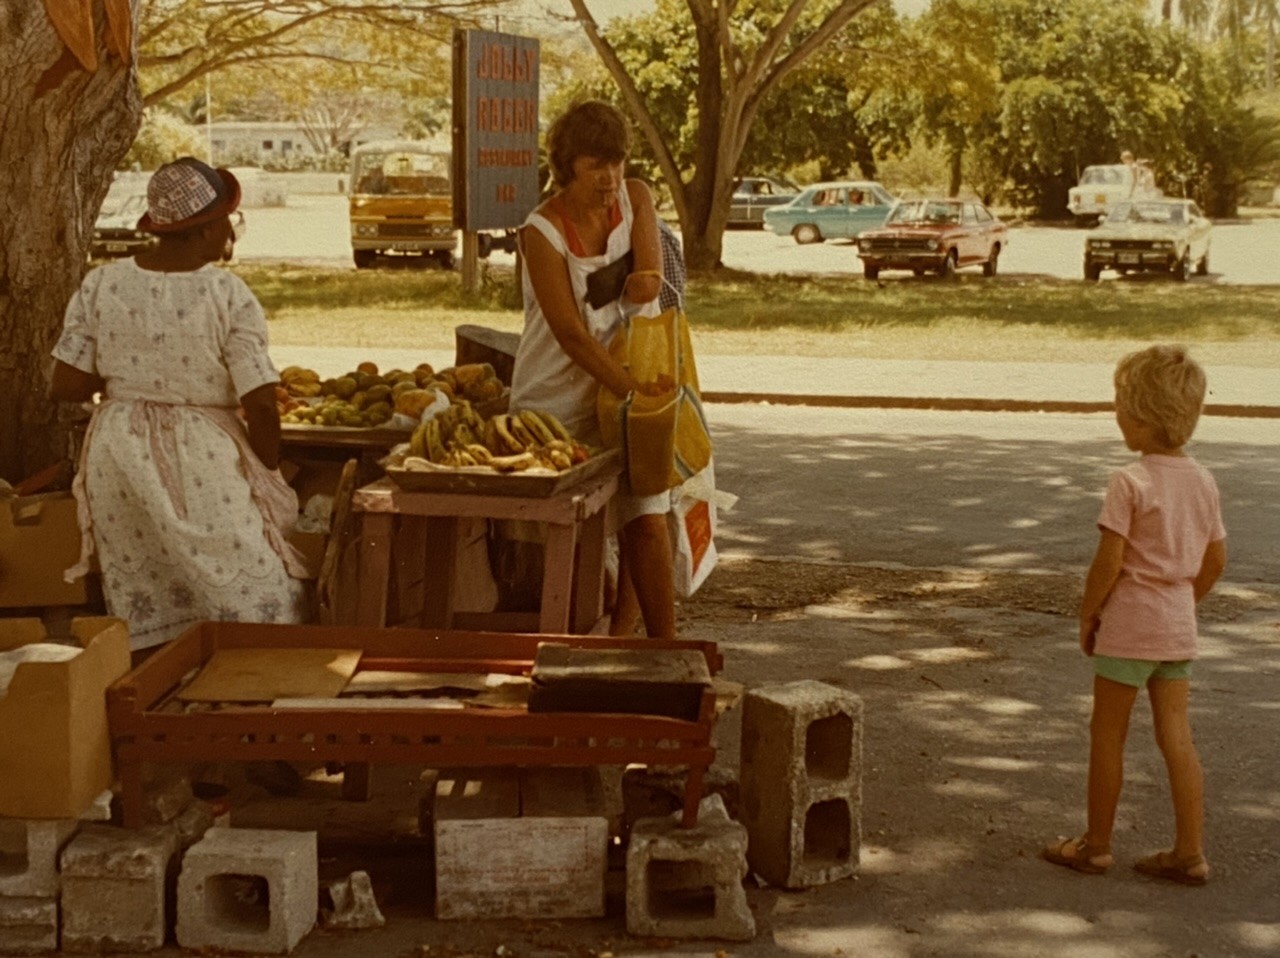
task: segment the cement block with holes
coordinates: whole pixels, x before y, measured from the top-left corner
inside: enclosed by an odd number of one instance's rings
[[[164,947],[167,929],[166,893],[167,880],[177,847],[173,829],[154,825],[134,831],[106,825],[88,825],[62,851],[62,950],[73,953],[116,951],[143,952]]]
[[[316,833],[275,830],[212,828],[184,856],[178,883],[177,941],[184,948],[267,954],[288,954],[315,925],[318,907],[318,867]]]
[[[56,898],[59,890],[58,856],[61,849],[71,838],[80,824],[77,820],[55,819],[21,819],[0,817],[0,897]]]
[[[698,825],[688,829],[681,827],[679,812],[669,817],[638,820],[632,828],[626,863],[626,899],[627,929],[630,934],[671,938],[716,938],[744,941],[755,937],[755,923],[741,883],[747,871],[747,833],[744,827],[730,819],[719,796],[709,796],[700,803]]]
[[[596,917],[604,915],[604,885],[609,837],[609,810],[594,770],[542,769],[524,771],[470,769],[440,773],[434,813],[436,868],[436,917],[442,919],[477,918],[551,918]]]
[[[861,829],[862,701],[856,694],[819,682],[808,680],[750,690],[745,697],[742,722],[741,755],[742,820],[750,836],[749,858],[752,870],[772,884],[787,888],[803,888],[835,881],[856,873],[859,862]]]
[[[0,897],[0,955],[38,955],[56,951],[58,947],[58,903],[56,898],[12,897]]]

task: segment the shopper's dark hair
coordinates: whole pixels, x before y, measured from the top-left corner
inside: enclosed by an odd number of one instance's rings
[[[629,134],[625,119],[617,109],[605,102],[590,100],[578,103],[571,107],[553,123],[547,135],[548,158],[554,184],[558,187],[563,187],[573,180],[573,163],[578,157],[587,156],[613,163],[624,161],[629,153]]]

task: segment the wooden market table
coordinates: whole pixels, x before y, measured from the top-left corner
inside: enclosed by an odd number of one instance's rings
[[[635,763],[689,766],[683,808],[684,824],[695,824],[705,771],[714,759],[715,690],[704,688],[696,718],[682,719],[660,715],[569,712],[532,713],[522,708],[433,709],[431,699],[397,701],[397,708],[379,708],[376,701],[353,707],[286,708],[266,703],[218,703],[216,708],[189,710],[177,694],[220,649],[358,649],[362,652],[357,671],[448,672],[527,674],[540,643],[549,640],[576,648],[698,651],[705,657],[710,675],[718,674],[724,662],[714,642],[414,630],[205,622],[193,627],[115,683],[106,693],[109,728],[121,784],[125,827],[142,825],[144,798],[144,764],[237,761],[335,762],[366,769],[371,764],[416,764],[434,768],[510,766],[614,766]]]
[[[417,616],[418,625],[431,628],[465,627],[495,631],[584,634],[602,628],[607,506],[617,490],[622,465],[615,453],[604,454],[588,478],[543,497],[503,494],[502,476],[490,475],[488,483],[474,491],[407,491],[387,477],[356,490],[351,507],[361,520],[357,620],[361,625],[378,627],[388,625],[388,599],[393,573],[393,544],[402,554],[394,565],[402,608]],[[526,520],[547,523],[540,608],[537,612],[454,613],[453,600],[460,522],[467,519]],[[416,557],[424,556],[424,564],[417,569]]]

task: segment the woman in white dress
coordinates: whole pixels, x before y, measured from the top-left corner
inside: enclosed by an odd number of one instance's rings
[[[521,231],[525,325],[516,355],[511,394],[512,409],[545,409],[555,414],[577,438],[593,446],[601,443],[595,404],[601,387],[623,397],[632,392],[659,394],[671,384],[639,383],[613,359],[606,347],[625,315],[656,315],[662,278],[658,225],[653,199],[645,183],[623,177],[629,142],[625,120],[612,106],[595,100],[572,106],[549,129],[547,147],[556,192],[530,215]],[[666,515],[670,508],[670,494],[645,497],[630,495],[624,490],[615,501],[620,550],[619,593],[613,616],[615,634],[633,629],[637,604],[649,636],[674,638],[675,624],[672,550]],[[613,288],[600,295],[588,295],[589,276],[612,264],[615,268],[599,275],[617,278]]]
[[[155,249],[90,271],[68,307],[61,337],[55,348],[51,397],[81,403],[101,394],[90,423],[75,484],[82,535],[82,558],[67,578],[85,574],[96,549],[108,612],[126,620],[135,652],[165,643],[199,620],[300,622],[305,613],[304,564],[285,538],[297,514],[297,499],[278,471],[280,427],[273,395],[278,376],[267,354],[267,323],[257,300],[241,279],[214,266],[235,238],[230,218],[239,203],[240,187],[231,174],[187,157],[161,167],[148,184],[148,211],[138,226],[160,238]]]

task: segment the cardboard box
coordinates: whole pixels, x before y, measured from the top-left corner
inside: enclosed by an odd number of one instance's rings
[[[84,604],[87,598],[84,579],[67,584],[63,578],[64,571],[77,563],[80,553],[80,537],[75,500],[68,491],[0,500],[0,608],[76,605]]]
[[[70,632],[84,648],[84,652],[65,662],[26,662],[16,668],[0,709],[0,815],[19,818],[78,818],[114,780],[105,699],[106,688],[131,669],[127,629],[123,620],[103,617],[73,619]],[[0,652],[48,639],[39,619],[0,619]]]

